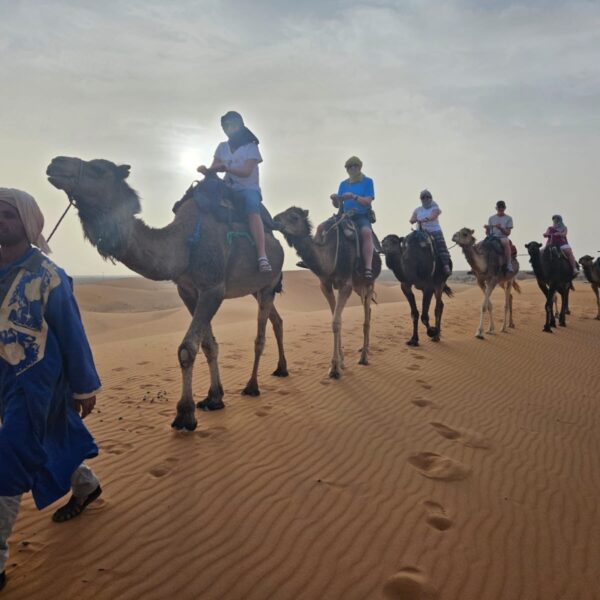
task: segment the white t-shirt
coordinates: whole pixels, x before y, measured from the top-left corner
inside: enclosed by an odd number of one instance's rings
[[[416,208],[414,212],[418,220],[420,221],[426,218],[430,218],[433,212],[437,210],[441,212],[436,202],[432,201],[430,206],[426,208],[422,205]],[[437,216],[435,219],[426,222],[421,224],[422,229],[426,231],[432,232],[441,231],[441,227],[439,223]]]
[[[263,160],[256,143],[249,143],[236,149],[234,153],[231,152],[228,142],[222,142],[218,146],[215,152],[214,158],[222,162],[227,166],[235,169],[242,168],[247,160],[257,160],[259,164]],[[224,179],[234,190],[251,189],[260,191],[258,165],[256,165],[248,177],[240,177],[227,172]]]
[[[496,227],[498,225],[505,229],[513,229],[513,222],[512,217],[506,214],[500,216],[496,214],[490,217],[488,223],[490,230],[490,235],[499,238],[506,238],[507,236],[501,230]]]

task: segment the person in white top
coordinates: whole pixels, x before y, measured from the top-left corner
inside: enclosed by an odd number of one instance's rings
[[[240,114],[234,111],[230,111],[221,118],[221,125],[229,140],[219,144],[215,152],[213,161],[210,167],[201,164],[196,170],[206,176],[214,173],[221,172],[225,173],[224,181],[233,191],[234,195],[244,203],[250,231],[257,247],[259,272],[268,272],[272,269],[266,254],[264,228],[260,213],[260,205],[262,198],[259,182],[259,174],[258,165],[263,160],[258,147],[259,142],[255,135],[246,127]]]
[[[442,211],[433,199],[430,191],[425,188],[420,194],[421,205],[414,210],[410,220],[411,224],[419,223],[421,228],[429,233],[433,239],[437,254],[443,266],[444,273],[448,275],[451,273],[450,256],[438,218]]]
[[[497,213],[489,218],[488,224],[484,226],[487,235],[495,238],[499,240],[504,250],[506,263],[506,270],[513,273],[512,258],[512,252],[510,242],[508,238],[512,232],[513,226],[513,219],[505,213],[506,205],[504,201],[500,200],[496,204]]]

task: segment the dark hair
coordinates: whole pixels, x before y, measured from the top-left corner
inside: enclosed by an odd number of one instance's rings
[[[243,127],[244,123],[242,116],[238,112],[234,111],[229,111],[221,117],[221,125],[223,126],[225,122],[234,123],[238,124]]]
[[[506,208],[506,203],[504,201],[500,200],[496,203],[496,208]]]
[[[426,189],[424,189],[420,194],[420,198],[421,200],[427,198],[428,198],[432,199],[432,195],[430,191]]]

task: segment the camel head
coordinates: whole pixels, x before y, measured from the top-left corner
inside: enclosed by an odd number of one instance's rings
[[[298,207],[293,206],[276,215],[273,219],[280,229],[289,245],[292,246],[294,239],[310,237],[312,230],[312,225],[308,217],[309,211]]]
[[[66,192],[74,200],[74,204],[78,211],[85,235],[104,257],[114,257],[127,240],[134,215],[140,212],[141,208],[137,194],[126,182],[130,169],[129,165],[117,165],[107,160],[97,159],[86,161],[78,158],[64,157],[55,157],[46,170],[49,182],[57,188]]]
[[[589,255],[585,255],[578,260],[580,261],[578,261],[583,268],[592,268],[592,267],[594,263],[594,258]]]
[[[542,244],[536,241],[532,241],[526,244],[525,245],[525,249],[526,248],[531,258],[532,257],[539,256],[541,247],[542,247]]]
[[[461,229],[452,236],[452,241],[462,247],[473,245],[475,242],[474,234],[474,230],[465,227]]]
[[[382,248],[385,255],[397,254],[401,254],[402,250],[402,245],[404,238],[398,236],[394,234],[391,234],[384,237],[381,243]]]

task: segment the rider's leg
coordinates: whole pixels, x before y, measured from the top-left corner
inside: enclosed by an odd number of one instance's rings
[[[513,270],[512,263],[512,256],[510,243],[508,238],[500,238],[500,240],[504,250],[506,263],[508,272]]]
[[[572,250],[570,246],[569,245],[565,245],[561,247],[561,249],[567,257],[571,265],[573,272],[576,273],[578,272],[578,264],[575,258]]]
[[[259,271],[271,271],[271,267],[266,255],[264,227],[259,213],[261,200],[261,195],[258,190],[248,189],[238,191],[244,199],[249,228],[255,243],[257,251]]]
[[[450,255],[442,231],[436,231],[432,233],[434,241],[438,257],[439,257],[443,267],[445,273],[449,275],[451,271],[450,262]]]
[[[373,236],[372,231],[370,225],[363,225],[360,230],[361,236],[361,245],[362,251],[365,270],[372,270],[372,262],[374,250]]]

